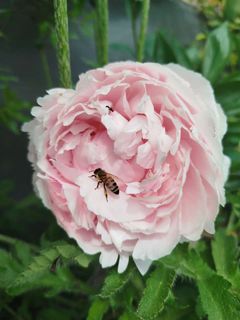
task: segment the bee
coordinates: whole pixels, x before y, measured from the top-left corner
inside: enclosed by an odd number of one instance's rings
[[[110,112],[111,112],[115,111],[109,106],[106,106],[106,109],[107,107]]]
[[[98,182],[97,185],[95,189],[97,189],[101,183],[103,184],[104,192],[107,202],[108,200],[108,196],[107,189],[108,189],[113,193],[117,195],[119,194],[119,188],[112,175],[106,172],[103,169],[99,168],[98,168],[93,171],[93,175],[90,177],[94,177],[96,178]]]

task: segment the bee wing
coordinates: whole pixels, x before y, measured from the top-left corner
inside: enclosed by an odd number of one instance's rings
[[[119,177],[112,174],[108,173],[108,177],[109,176],[115,180],[117,181],[115,182],[120,182],[124,184],[125,184],[123,180]]]

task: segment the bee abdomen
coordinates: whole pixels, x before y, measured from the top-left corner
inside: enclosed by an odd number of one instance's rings
[[[112,181],[108,181],[107,180],[106,185],[109,189],[110,190],[115,194],[119,194],[119,188],[117,184],[114,180],[110,180]]]
[[[114,194],[119,194],[119,189],[117,185],[115,188],[111,190]]]

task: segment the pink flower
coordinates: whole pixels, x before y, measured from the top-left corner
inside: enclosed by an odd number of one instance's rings
[[[205,229],[209,233],[214,233],[214,223],[220,204],[224,206],[225,200],[224,184],[228,175],[229,159],[223,155],[222,138],[226,131],[226,118],[221,108],[216,102],[209,82],[199,74],[173,64],[163,65],[152,63],[119,62],[81,74],[75,90],[69,89],[50,89],[47,95],[37,100],[40,107],[34,107],[31,112],[35,119],[24,125],[23,129],[30,136],[29,158],[34,168],[33,182],[37,193],[46,207],[52,210],[58,222],[86,253],[93,254],[100,252],[100,262],[103,267],[113,266],[118,260],[118,271],[123,272],[126,268],[131,255],[142,275],[147,271],[152,261],[168,255],[180,241],[197,241]],[[91,176],[96,168],[104,170],[107,174],[111,174],[119,189],[119,194],[115,194],[107,187],[108,202],[105,196],[103,183],[96,189],[98,178]]]

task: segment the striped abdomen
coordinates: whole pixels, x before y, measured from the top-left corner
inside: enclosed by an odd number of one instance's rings
[[[119,194],[119,188],[117,184],[112,177],[108,176],[107,178],[106,176],[105,185],[109,190],[115,194]]]

